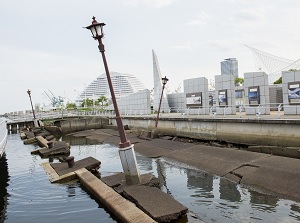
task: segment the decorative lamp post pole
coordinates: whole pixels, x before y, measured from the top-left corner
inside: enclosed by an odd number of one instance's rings
[[[130,141],[127,139],[122,120],[119,111],[110,75],[105,55],[105,50],[104,46],[102,42],[103,35],[103,28],[105,25],[105,23],[98,23],[95,17],[93,17],[92,24],[86,27],[85,28],[90,30],[94,39],[98,41],[98,47],[100,52],[101,52],[104,65],[106,73],[108,83],[111,94],[113,104],[116,116],[116,121],[120,137],[119,149],[119,153],[125,177],[127,184],[136,184],[140,183],[140,178],[139,171],[137,165],[136,158],[134,150],[134,145],[131,145]]]
[[[160,100],[158,111],[155,124],[155,128],[157,128],[158,122],[160,111],[162,101],[164,89],[166,84],[169,79],[165,76],[163,79],[162,77],[162,82],[163,86],[162,87],[162,91],[161,95]]]
[[[27,92],[29,96],[32,110],[33,115],[34,119],[34,126],[37,127],[38,126],[35,114],[32,102],[31,96],[31,92],[28,88]]]

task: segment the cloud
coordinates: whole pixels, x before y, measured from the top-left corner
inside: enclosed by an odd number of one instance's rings
[[[208,14],[205,12],[203,11],[198,14],[197,14],[196,18],[186,23],[187,26],[202,26],[207,25],[207,23],[212,17]]]
[[[124,5],[131,5],[135,7],[139,7],[137,6],[142,5],[149,7],[157,8],[161,8],[169,6],[173,4],[176,0],[121,0]]]

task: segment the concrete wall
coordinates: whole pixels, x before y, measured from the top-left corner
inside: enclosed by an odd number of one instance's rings
[[[235,93],[235,86],[234,82],[235,78],[233,75],[216,75],[215,78],[215,94],[214,98],[216,99],[216,105],[217,105],[221,107],[217,107],[216,112],[218,114],[236,114]],[[222,101],[220,104],[219,95],[220,91],[224,91],[222,90],[226,91],[226,96],[227,100],[226,105],[222,104]],[[225,107],[229,107],[225,109],[224,110]]]
[[[298,82],[300,82],[300,71],[284,71],[286,72],[282,72],[282,88],[283,96],[284,110],[284,114],[289,115],[293,115],[300,114],[300,103],[298,104],[295,103],[295,104],[290,103],[288,96],[289,92],[289,83]]]
[[[170,106],[171,112],[178,112],[182,113],[185,112],[186,105],[186,101],[185,94],[183,93],[175,93],[173,94],[167,94],[167,97],[169,105]]]
[[[120,114],[125,115],[134,115],[151,114],[150,95],[150,91],[147,89],[140,91],[121,98],[117,100],[117,102]],[[112,104],[105,109],[109,110],[114,110],[113,104]]]
[[[182,118],[160,118],[158,131],[164,134],[168,134],[176,136],[194,138],[204,140],[212,140],[223,141],[254,145],[286,146],[288,147],[299,146],[300,142],[300,121],[290,120],[274,120],[270,121],[241,119],[237,120],[229,119],[196,119],[188,118],[190,119]],[[155,119],[149,119],[139,118],[123,118],[123,123],[131,128],[143,129],[148,131],[153,130]],[[110,121],[116,126],[115,119]]]
[[[201,101],[202,99],[202,106],[197,108],[197,106],[193,107],[195,108],[189,107],[191,108],[187,109],[186,113],[191,114],[209,114],[209,98],[208,83],[208,79],[204,77],[199,77],[201,78],[197,78],[187,79],[183,81],[184,85],[184,94],[188,94],[201,92],[202,94]]]
[[[246,106],[246,113],[250,115],[254,115],[255,114],[259,111],[261,115],[266,114],[270,114],[269,90],[269,86],[268,75],[264,72],[252,72],[250,73],[245,73],[244,76],[244,89],[245,97],[248,98],[248,103],[246,103],[252,105],[250,106]],[[252,103],[249,99],[248,95],[249,93],[249,88],[253,88],[254,87],[258,87],[259,89],[259,103],[256,105]]]
[[[79,131],[91,129],[96,129],[103,128],[104,125],[108,125],[109,123],[109,119],[107,118],[93,117],[89,117],[91,118],[74,119],[59,121],[59,124],[63,134],[66,134]]]

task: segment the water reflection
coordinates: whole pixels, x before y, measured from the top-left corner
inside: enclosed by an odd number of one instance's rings
[[[220,199],[226,200],[232,202],[240,202],[241,200],[241,195],[238,189],[237,190],[237,185],[232,182],[229,181],[223,178],[221,178],[220,181],[220,185],[219,189],[220,195]]]
[[[270,212],[268,213],[274,212],[276,211],[277,201],[278,203],[279,199],[275,197],[271,196],[267,196],[258,192],[251,190],[249,190],[250,196],[251,196],[250,201],[252,208],[255,209],[265,212]]]
[[[6,211],[7,201],[8,194],[7,189],[9,179],[8,170],[7,159],[5,153],[4,155],[0,160],[0,221],[1,223],[4,222],[5,218]]]
[[[156,171],[152,173],[157,176],[160,181],[163,190],[167,193],[171,195],[177,200],[189,208],[190,214],[192,213],[193,217],[188,216],[187,220],[182,220],[177,222],[193,222],[194,217],[207,222],[292,222],[296,222],[300,221],[300,204],[296,202],[281,199],[254,191],[232,182],[226,179],[193,169],[186,166],[161,159],[153,159],[151,163],[149,158],[142,158],[139,154],[137,158],[139,166],[144,170],[155,169],[154,167],[156,164]],[[153,166],[151,169],[149,165]]]
[[[161,189],[189,208],[190,214],[176,223],[194,222],[196,217],[206,222],[300,222],[300,203],[265,195],[233,183],[223,178],[211,175],[181,164],[162,159],[153,159],[136,154],[139,168],[142,173],[152,173],[159,178]],[[6,184],[10,178],[10,199],[6,212],[7,222],[19,222],[25,218],[33,222],[42,218],[47,222],[96,222],[114,222],[105,211],[98,216],[100,211],[91,201],[82,190],[77,182],[71,182],[67,184],[50,184],[45,173],[40,166],[41,161],[40,157],[30,155],[30,151],[34,146],[24,146],[17,135],[15,138],[10,137],[10,143],[7,156],[10,166],[10,177],[7,172],[7,163],[4,164],[6,172],[0,174],[0,182]],[[104,175],[109,172],[118,172],[122,170],[117,146],[98,144],[90,145],[85,138],[69,137],[69,141],[63,139],[71,144],[71,154],[77,160],[90,156],[94,157],[102,162],[100,172]],[[7,196],[6,186],[1,186],[1,198]],[[1,199],[0,204],[3,211],[4,199]]]

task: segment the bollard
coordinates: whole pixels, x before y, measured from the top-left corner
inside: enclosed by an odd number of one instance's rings
[[[74,162],[74,157],[72,156],[68,156],[70,157],[65,158],[65,160],[68,164],[68,166],[69,168],[73,167],[75,163]]]
[[[53,147],[54,143],[52,142],[54,141],[49,141],[48,143],[47,141],[48,149],[54,148]]]

